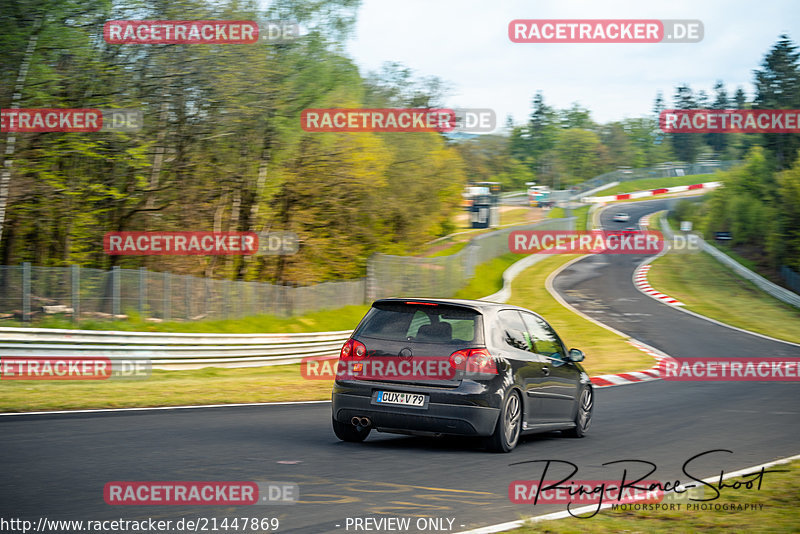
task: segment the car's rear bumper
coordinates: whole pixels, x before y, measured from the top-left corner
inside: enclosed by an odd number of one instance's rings
[[[446,393],[425,388],[415,388],[368,386],[360,385],[356,387],[341,386],[336,384],[332,397],[332,415],[338,422],[349,423],[353,416],[370,418],[373,427],[380,430],[476,436],[487,436],[493,433],[500,411],[499,405],[495,407],[494,395],[484,392],[473,394],[451,390]],[[372,401],[376,390],[411,391],[428,395],[429,400],[425,409],[392,405],[377,404]]]

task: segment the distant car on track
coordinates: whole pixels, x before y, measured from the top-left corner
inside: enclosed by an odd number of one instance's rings
[[[620,213],[616,213],[613,217],[614,222],[628,222],[630,219],[630,215],[626,213],[622,212],[618,212]]]
[[[340,440],[362,442],[372,430],[405,434],[483,436],[488,449],[498,452],[509,452],[516,446],[521,434],[559,430],[571,437],[582,437],[590,425],[594,404],[593,389],[589,377],[580,364],[585,355],[578,349],[567,350],[557,333],[541,316],[521,307],[482,301],[447,299],[413,299],[391,298],[376,301],[341,350],[337,374],[332,393],[332,428]],[[397,369],[431,361],[435,373],[406,375],[382,372],[397,362]],[[381,373],[367,371],[381,368]]]

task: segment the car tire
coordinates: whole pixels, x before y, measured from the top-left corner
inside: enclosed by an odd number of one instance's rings
[[[583,388],[579,397],[578,404],[574,421],[575,427],[564,432],[567,437],[576,438],[583,438],[590,425],[594,406],[594,401],[593,388],[587,385]]]
[[[522,404],[520,396],[515,390],[511,390],[506,396],[503,403],[494,432],[486,441],[487,449],[493,452],[507,453],[514,449],[518,442],[521,433],[522,411]]]
[[[335,435],[341,440],[347,442],[363,442],[367,437],[370,434],[371,428],[357,427],[349,423],[342,423],[333,418],[332,420],[332,424]]]

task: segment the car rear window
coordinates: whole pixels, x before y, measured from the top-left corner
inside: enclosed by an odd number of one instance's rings
[[[455,306],[437,305],[415,305],[400,303],[384,303],[373,306],[356,334],[362,336],[397,341],[415,341],[429,343],[457,343],[478,342],[480,327],[480,314],[475,310]]]

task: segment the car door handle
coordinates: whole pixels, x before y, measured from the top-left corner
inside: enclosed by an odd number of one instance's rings
[[[542,372],[545,376],[549,376],[550,374],[550,372],[549,367],[543,366],[542,368]]]

